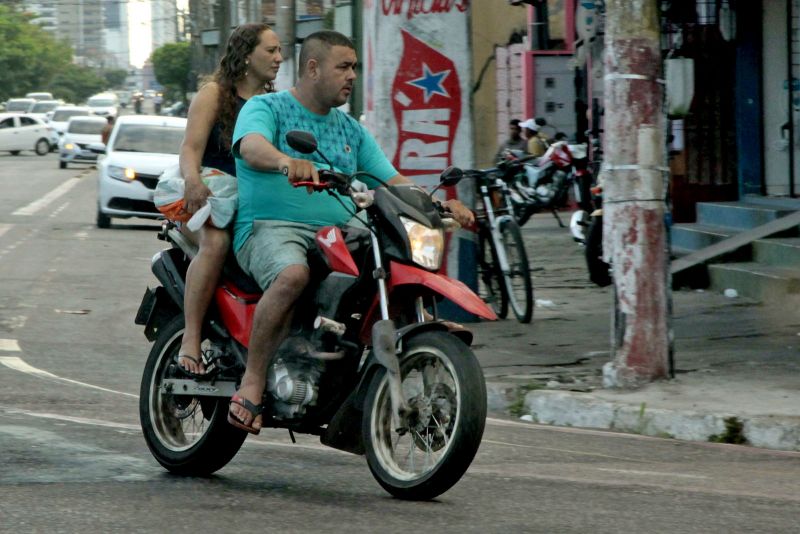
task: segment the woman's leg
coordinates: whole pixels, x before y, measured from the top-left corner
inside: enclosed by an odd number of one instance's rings
[[[218,282],[230,245],[230,236],[227,230],[217,228],[207,224],[200,230],[199,245],[199,252],[190,263],[187,273],[184,301],[185,329],[179,354],[189,356],[185,358],[179,358],[179,364],[189,371],[201,374],[205,372],[201,357],[201,338],[202,322]]]

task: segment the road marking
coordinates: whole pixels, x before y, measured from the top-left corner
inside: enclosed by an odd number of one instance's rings
[[[14,211],[11,215],[22,215],[26,216],[33,215],[42,209],[43,209],[63,195],[80,182],[80,178],[71,178],[48,193],[43,197],[34,201],[27,205]]]
[[[0,339],[0,351],[13,352],[22,352],[18,344],[18,341],[14,339]]]
[[[19,357],[0,357],[0,364],[4,365],[9,368],[23,373],[42,378],[57,380],[89,388],[139,399],[138,395],[133,394],[110,389],[78,381],[62,377],[40,369],[31,366]]]
[[[58,215],[65,209],[69,206],[70,202],[65,202],[58,208],[52,212],[49,216],[49,218],[54,218]]]
[[[572,454],[609,459],[638,463],[655,463],[644,460],[638,460],[627,457],[619,457],[611,455],[566,449],[562,448],[547,447],[531,445],[517,444],[506,442],[482,439],[482,443],[486,443],[511,447],[532,449]]]
[[[629,470],[625,469],[601,468],[595,468],[596,470],[601,471],[642,476],[655,476],[672,477],[698,479],[708,479],[711,477],[700,475],[696,475],[680,473],[673,473],[650,471]]]
[[[12,409],[8,409],[4,413],[13,414],[18,414],[30,417],[34,417],[88,425],[137,431],[142,428],[138,425],[126,424],[109,421],[71,416],[52,413],[43,413]]]
[[[0,224],[0,237],[1,237],[15,225],[12,224]]]

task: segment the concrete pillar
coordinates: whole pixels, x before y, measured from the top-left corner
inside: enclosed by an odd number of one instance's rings
[[[665,179],[663,90],[661,68],[658,0],[607,0],[605,44],[604,203],[604,249],[613,266],[615,295],[612,341],[613,360],[604,367],[604,384],[615,387],[635,387],[652,380],[667,377],[669,368],[669,294],[665,221]]]

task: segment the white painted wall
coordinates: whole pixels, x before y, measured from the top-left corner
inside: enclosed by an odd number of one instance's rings
[[[789,193],[789,147],[785,131],[782,136],[781,126],[787,122],[789,116],[787,68],[788,50],[786,36],[786,20],[790,6],[796,15],[800,14],[800,0],[772,0],[764,3],[763,34],[763,78],[765,179],[767,187],[767,194],[771,196],[783,196]],[[794,130],[795,178],[796,190],[800,188],[800,103],[796,101],[794,107]],[[800,67],[795,66],[793,76],[800,79]],[[800,57],[800,50],[795,50],[795,57]],[[800,97],[800,92],[795,94]]]

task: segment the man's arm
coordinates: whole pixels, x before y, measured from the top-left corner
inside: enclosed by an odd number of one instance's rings
[[[294,159],[281,152],[262,135],[255,133],[251,133],[244,136],[239,143],[239,154],[251,168],[261,171],[272,172],[282,172],[287,175],[290,182],[311,180],[318,184],[319,179],[317,170],[312,161],[301,159]]]

